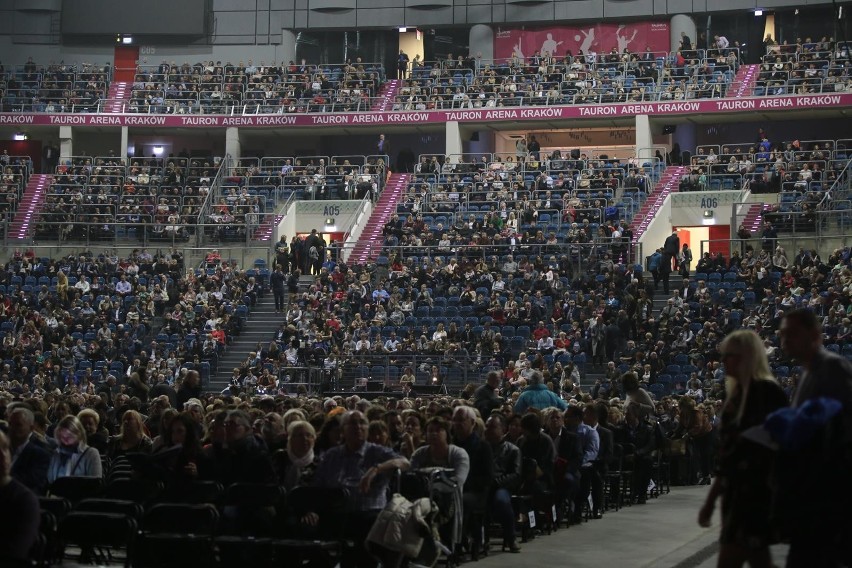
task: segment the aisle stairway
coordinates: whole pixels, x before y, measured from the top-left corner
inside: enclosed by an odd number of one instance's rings
[[[282,214],[280,215],[267,215],[263,223],[254,229],[254,233],[252,240],[256,241],[267,242],[271,240],[276,228],[285,216]]]
[[[396,211],[397,205],[404,195],[407,187],[410,174],[402,173],[393,173],[389,178],[385,188],[374,208],[371,217],[367,222],[361,235],[352,253],[347,260],[347,264],[351,265],[364,263],[380,254],[383,236],[382,231],[384,225]]]
[[[17,211],[9,228],[9,237],[15,239],[24,239],[32,234],[37,216],[44,202],[47,191],[53,180],[53,176],[44,174],[33,174],[29,179]]]
[[[371,107],[371,111],[379,111],[383,112],[391,109],[396,96],[399,90],[399,86],[400,81],[396,79],[393,79],[386,82],[382,87],[375,98]]]
[[[631,223],[631,229],[633,232],[633,242],[637,243],[651,221],[654,217],[668,195],[673,191],[677,191],[681,177],[687,173],[689,168],[686,166],[668,166],[662,173],[660,178],[653,190],[648,197],[638,213],[634,217]]]
[[[743,221],[744,226],[754,235],[756,235],[760,232],[763,220],[762,217],[763,213],[771,208],[771,204],[757,203],[753,203],[750,207]]]
[[[229,383],[234,368],[240,366],[246,359],[250,352],[254,351],[258,343],[268,346],[273,339],[273,334],[284,319],[284,314],[275,312],[274,296],[271,291],[258,298],[257,303],[252,309],[245,322],[242,331],[228,347],[219,360],[216,374],[211,377],[209,390],[215,392],[221,392]]]
[[[729,91],[728,96],[735,98],[749,97],[753,95],[755,85],[759,76],[759,65],[741,65],[738,70],[731,87],[731,91]]]
[[[124,81],[113,81],[110,85],[107,97],[103,110],[107,113],[120,113],[125,112],[125,106],[130,100],[132,92],[132,83]]]

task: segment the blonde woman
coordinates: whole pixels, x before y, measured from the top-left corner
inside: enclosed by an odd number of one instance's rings
[[[151,439],[146,433],[143,420],[141,414],[134,410],[127,410],[122,414],[119,434],[110,438],[106,454],[110,458],[111,464],[109,475],[109,481],[131,478],[133,471],[133,467],[127,455],[141,453],[148,454],[152,452],[153,443]]]
[[[49,483],[53,483],[56,479],[63,477],[89,477],[102,478],[102,472],[101,458],[98,450],[87,445],[87,437],[85,429],[79,419],[73,415],[67,415],[58,422],[54,435],[57,445],[49,464],[47,475]]]
[[[698,519],[701,526],[709,526],[717,498],[722,497],[721,531],[718,564],[719,568],[740,567],[747,562],[752,567],[772,567],[768,521],[771,495],[769,485],[772,454],[768,450],[743,438],[742,432],[763,423],[768,414],[787,405],[786,396],[771,373],[764,347],[758,335],[750,330],[738,330],[727,336],[719,347],[727,375],[727,400],[721,412],[720,446],[718,460],[718,471]]]

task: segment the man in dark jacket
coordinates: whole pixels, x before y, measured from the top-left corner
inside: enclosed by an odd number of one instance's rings
[[[496,371],[492,371],[487,374],[486,383],[478,387],[474,393],[474,405],[479,412],[482,419],[487,420],[491,415],[492,411],[500,408],[502,404],[502,400],[497,394],[500,384],[500,374]]]
[[[50,451],[33,433],[35,418],[34,413],[24,405],[14,406],[8,418],[9,427],[8,431],[12,456],[11,476],[23,484],[38,495],[44,494],[47,484],[47,472],[51,457]]]
[[[270,284],[274,295],[276,312],[280,313],[284,311],[286,288],[286,278],[283,272],[282,266],[278,265],[270,277]]]
[[[680,243],[676,228],[673,228],[670,236],[666,238],[663,248],[663,256],[659,270],[663,285],[664,293],[669,294],[669,275],[672,271],[672,262],[676,263],[673,268],[677,269],[677,260],[680,249]]]
[[[828,427],[818,434],[815,442],[797,451],[782,452],[780,459],[786,464],[778,492],[779,508],[785,522],[783,529],[791,536],[787,567],[813,566],[816,558],[821,566],[841,566],[850,560],[849,538],[852,534],[852,523],[846,515],[852,502],[852,494],[848,482],[852,449],[852,362],[823,348],[823,334],[819,320],[815,313],[807,309],[798,309],[787,313],[781,323],[780,331],[782,346],[785,352],[805,368],[793,397],[792,405],[795,409],[818,399],[833,399],[841,404],[841,410]],[[802,483],[807,483],[808,491],[801,491]]]
[[[485,437],[492,450],[494,468],[493,487],[494,493],[491,499],[491,505],[493,516],[501,525],[503,531],[504,547],[511,552],[519,552],[520,548],[515,543],[515,528],[514,513],[511,500],[512,493],[518,488],[522,480],[522,460],[521,453],[518,447],[503,439],[506,432],[506,419],[502,414],[496,413],[487,418]]]

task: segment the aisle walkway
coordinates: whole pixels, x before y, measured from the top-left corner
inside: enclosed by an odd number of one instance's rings
[[[718,509],[711,528],[703,530],[696,522],[697,514],[709,488],[705,486],[673,487],[671,493],[660,498],[649,500],[647,505],[628,507],[616,513],[608,513],[604,518],[566,529],[562,528],[551,536],[542,536],[522,545],[522,551],[519,555],[501,552],[493,547],[490,555],[476,563],[466,563],[462,565],[479,568],[516,568],[520,566],[537,566],[583,568],[602,568],[613,566],[628,568],[711,568],[716,566],[718,530]],[[785,548],[773,549],[773,559],[776,565],[784,566]]]

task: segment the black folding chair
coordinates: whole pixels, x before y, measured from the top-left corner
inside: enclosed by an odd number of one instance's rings
[[[278,515],[284,504],[285,491],[280,485],[270,484],[234,483],[226,489],[222,509],[222,534],[215,538],[215,544],[218,551],[221,566],[268,566],[272,559],[273,553],[272,539],[279,524]]]
[[[219,522],[219,513],[212,504],[184,504],[162,503],[152,506],[144,516],[136,565],[140,567],[158,568],[162,567],[211,566],[214,560],[212,543]]]
[[[55,480],[50,486],[48,491],[49,495],[66,499],[73,504],[85,498],[97,497],[101,494],[103,486],[101,479],[92,477],[62,477]]]
[[[63,520],[60,525],[60,536],[62,544],[63,559],[69,545],[77,545],[81,551],[79,563],[89,563],[94,562],[102,564],[109,563],[114,560],[113,552],[124,548],[124,565],[129,568],[134,550],[138,524],[131,516],[119,514],[82,511],[71,511]]]
[[[300,565],[306,561],[313,566],[336,566],[346,549],[345,531],[347,520],[347,493],[345,489],[339,488],[297,487],[288,496],[288,517],[292,522],[289,528],[293,538],[272,539],[277,565]],[[318,517],[317,527],[308,527],[300,522],[309,513],[315,513]],[[362,542],[354,545],[361,546]]]

